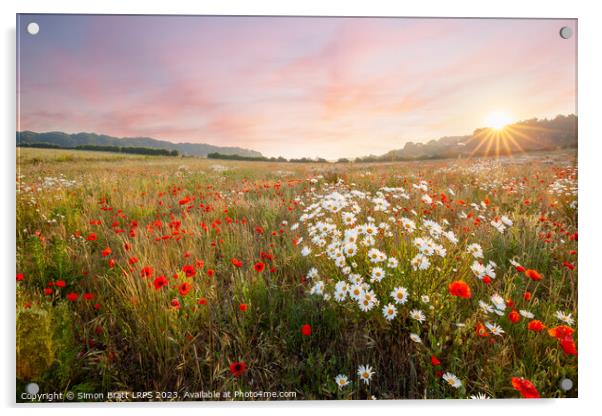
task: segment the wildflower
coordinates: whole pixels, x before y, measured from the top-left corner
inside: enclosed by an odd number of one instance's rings
[[[182,272],[184,273],[186,277],[193,277],[196,273],[195,267],[192,265],[184,265],[182,268]]]
[[[255,271],[260,273],[261,272],[265,269],[265,264],[262,262],[256,262],[254,266]]]
[[[350,384],[350,382],[347,376],[340,374],[335,377],[335,381],[339,389],[341,389],[346,386]]]
[[[471,395],[470,398],[470,399],[477,400],[481,400],[490,399],[490,397],[483,393],[480,393],[480,392],[475,395]]]
[[[422,343],[422,341],[418,334],[412,333],[410,333],[410,338],[413,342],[418,343]]]
[[[22,281],[24,277],[23,273],[17,273],[16,276],[16,281]]]
[[[561,311],[556,311],[555,316],[557,319],[567,324],[567,325],[571,325],[574,323],[574,319],[572,318],[572,314],[567,314]]]
[[[489,335],[486,329],[485,325],[484,325],[481,323],[477,323],[475,329],[475,331],[477,335],[482,337],[486,337]]]
[[[543,276],[538,272],[535,270],[531,269],[527,269],[524,273],[526,277],[527,277],[535,281],[537,281],[542,280]]]
[[[189,292],[191,288],[192,287],[190,283],[186,282],[185,282],[181,284],[178,289],[181,296],[184,296],[189,293]]]
[[[109,256],[112,252],[111,248],[108,247],[103,250],[102,251],[101,253],[103,257],[105,257]]]
[[[158,290],[162,288],[168,284],[168,282],[167,278],[163,275],[156,277],[153,282],[153,284],[156,290]]]
[[[230,373],[235,377],[239,377],[243,375],[246,371],[247,367],[246,363],[242,361],[238,361],[240,362],[234,362],[229,365]]]
[[[503,332],[504,334],[505,332],[499,325],[490,323],[488,322],[489,323],[485,323],[485,325],[489,331],[493,334],[497,336],[502,336]]]
[[[442,377],[450,386],[456,388],[456,389],[461,387],[462,386],[462,382],[452,373],[448,372],[446,372]]]
[[[365,384],[369,384],[374,372],[371,366],[367,365],[360,365],[358,368],[357,373],[360,378],[360,380],[364,382]]]
[[[409,317],[421,323],[425,321],[426,318],[422,310],[414,309],[410,312]]]
[[[311,336],[312,332],[312,327],[308,324],[303,324],[301,327],[301,333],[302,335],[307,337]]]
[[[97,240],[97,236],[96,233],[90,233],[86,238],[87,241],[95,241]]]
[[[469,286],[465,282],[460,280],[461,281],[455,281],[449,284],[448,289],[450,294],[457,297],[466,298],[471,298],[471,291]]]
[[[239,306],[239,310],[243,312],[246,312],[248,308],[247,304],[243,303],[242,302]]]
[[[153,268],[149,266],[146,266],[141,269],[141,276],[147,278],[148,278],[152,277],[154,272]]]
[[[234,266],[238,268],[242,267],[243,264],[242,261],[239,260],[235,258],[233,258],[232,257],[231,262]]]
[[[173,308],[177,310],[180,309],[180,303],[178,299],[177,298],[173,298],[170,303]]]
[[[394,319],[396,317],[397,313],[397,309],[393,304],[389,303],[383,307],[382,313],[386,320],[390,321]]]
[[[541,321],[539,320],[533,320],[529,322],[527,326],[528,330],[536,332],[538,332],[542,331],[545,327]]]
[[[407,300],[408,296],[408,290],[404,287],[395,287],[391,293],[390,294],[390,295],[394,300],[396,304],[405,304]]]
[[[508,319],[514,324],[519,322],[521,318],[520,314],[515,310],[512,310],[508,315]]]
[[[513,386],[516,390],[520,392],[521,396],[524,398],[540,398],[540,395],[535,386],[532,382],[523,378],[513,377],[511,381]]]
[[[66,297],[68,301],[73,302],[74,302],[78,299],[79,295],[77,293],[71,292],[69,293],[68,293]]]
[[[431,355],[431,364],[434,366],[438,366],[442,363],[441,362],[435,355]]]

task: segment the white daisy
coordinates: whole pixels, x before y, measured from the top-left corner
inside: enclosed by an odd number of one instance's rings
[[[392,320],[396,317],[397,313],[397,308],[392,304],[390,303],[384,306],[382,311],[383,315],[388,321]]]
[[[396,304],[405,304],[407,300],[408,296],[408,292],[406,288],[404,287],[395,287],[391,293],[390,294],[390,295],[394,300]]]
[[[456,388],[456,389],[462,386],[462,382],[452,373],[448,372],[446,372],[442,377],[450,386]]]
[[[426,318],[422,310],[414,309],[410,312],[409,316],[413,319],[421,323],[425,321]]]
[[[366,384],[369,384],[374,372],[371,366],[367,365],[360,365],[358,368],[357,373],[361,381],[362,381]]]
[[[347,376],[342,374],[340,374],[335,377],[335,381],[339,389],[341,389],[346,386],[350,384],[350,382]]]
[[[561,311],[556,311],[555,316],[557,319],[565,323],[570,326],[571,325],[574,323],[574,319],[572,318],[572,314],[570,313],[567,314]]]

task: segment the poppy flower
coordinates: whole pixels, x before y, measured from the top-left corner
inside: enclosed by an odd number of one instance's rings
[[[532,296],[531,292],[527,291],[526,291],[523,296],[524,300],[528,301],[531,300]]]
[[[231,363],[229,367],[231,373],[234,377],[238,377],[242,376],[245,372],[247,368],[247,366],[245,362],[241,361],[239,362],[235,362]]]
[[[215,273],[216,272],[212,269],[208,269],[207,272],[208,277],[213,277]]]
[[[115,266],[116,262],[114,259],[109,259],[108,265],[111,269],[112,268]]]
[[[184,296],[190,291],[191,287],[190,283],[187,282],[183,282],[179,287],[179,291],[180,295]]]
[[[480,322],[476,324],[475,331],[477,335],[482,337],[486,337],[489,335],[486,329],[485,325],[484,325]]]
[[[192,265],[184,265],[182,268],[182,272],[184,272],[187,278],[188,277],[193,277],[196,273],[195,267]]]
[[[521,317],[519,313],[515,310],[512,310],[508,315],[508,319],[514,324],[518,323],[520,321]]]
[[[431,355],[431,364],[434,366],[438,366],[442,363],[441,362],[435,355]]]
[[[570,327],[563,325],[561,325],[556,327],[548,329],[548,334],[553,337],[559,339],[559,340],[568,336],[572,336],[574,330]]]
[[[262,262],[256,262],[254,266],[255,271],[260,273],[261,272],[265,269],[265,264]]]
[[[542,280],[543,276],[538,272],[535,270],[532,269],[528,269],[524,272],[527,277],[535,281],[537,281]]]
[[[168,282],[167,278],[163,275],[156,277],[153,282],[153,284],[156,290],[158,290],[162,288],[168,284]]]
[[[243,303],[241,305],[240,303],[239,309],[240,311],[245,312],[246,312],[248,308],[247,305],[248,304]]]
[[[239,260],[235,258],[232,258],[231,262],[234,266],[238,268],[242,267],[243,264],[242,261]]]
[[[471,290],[469,286],[465,282],[460,280],[461,281],[455,281],[449,284],[448,289],[450,294],[457,297],[466,298],[471,298]]]
[[[560,340],[560,345],[563,350],[564,353],[568,355],[577,355],[577,350],[574,342],[571,336],[567,336],[561,339]]]
[[[17,273],[16,276],[16,281],[22,281],[24,277],[23,273]]]
[[[48,296],[52,294],[53,292],[54,291],[50,288],[45,288],[44,290],[44,294]]]
[[[55,286],[59,287],[60,288],[64,288],[66,285],[65,281],[63,280],[59,280],[55,282]]]
[[[97,234],[95,233],[90,233],[86,238],[87,241],[96,241],[97,239]]]
[[[109,247],[108,247],[104,249],[101,253],[103,257],[105,257],[109,256],[112,252],[111,248]]]
[[[170,303],[173,308],[177,310],[178,309],[180,309],[180,303],[178,299],[177,298],[173,298]]]
[[[207,303],[207,299],[205,298],[200,298],[197,303],[200,305],[206,305]]]
[[[530,330],[535,332],[539,332],[542,331],[545,327],[541,321],[539,320],[533,320],[529,322],[527,327],[529,331]]]
[[[311,336],[312,332],[312,327],[308,324],[303,324],[301,327],[301,334],[306,337]]]
[[[85,293],[84,295],[84,299],[87,300],[92,300],[94,297],[95,296],[91,293]]]
[[[264,229],[262,227],[258,226],[255,229],[256,233],[258,234],[262,234],[264,233]]]
[[[513,377],[512,380],[512,385],[516,390],[520,392],[521,396],[524,398],[540,398],[540,395],[535,386],[532,382],[523,378]]]
[[[148,278],[152,277],[154,272],[153,268],[149,266],[146,266],[141,269],[141,276],[147,278]]]
[[[71,292],[66,295],[68,301],[74,302],[78,299],[79,295],[77,293]]]

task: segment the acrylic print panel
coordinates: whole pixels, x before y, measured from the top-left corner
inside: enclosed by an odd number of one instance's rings
[[[300,400],[577,397],[577,210],[576,19],[485,19],[83,15],[26,15],[18,15],[18,44],[16,392],[18,402],[77,401]]]

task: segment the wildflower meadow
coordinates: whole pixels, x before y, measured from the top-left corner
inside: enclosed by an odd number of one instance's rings
[[[192,157],[146,156],[75,150],[18,148],[16,227],[16,376],[18,393],[34,382],[44,391],[73,392],[80,401],[159,400],[471,399],[576,397],[578,393],[577,232],[577,170],[575,149],[495,157],[380,163],[292,163],[214,160]],[[148,397],[134,392],[154,392]]]

